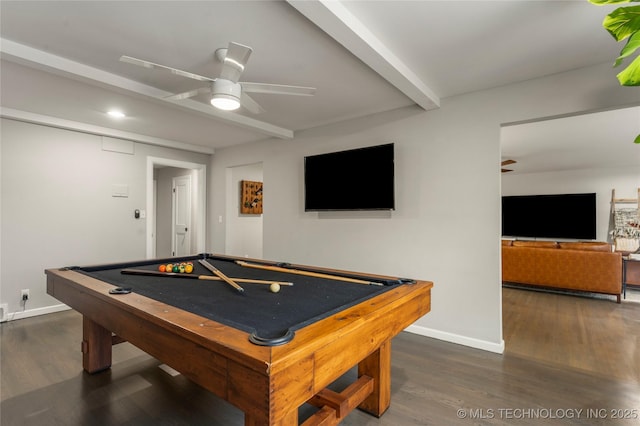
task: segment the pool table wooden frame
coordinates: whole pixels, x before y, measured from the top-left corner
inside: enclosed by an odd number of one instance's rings
[[[304,425],[336,425],[355,407],[380,417],[390,405],[391,339],[429,311],[432,282],[418,281],[414,284],[402,285],[298,330],[292,342],[279,346],[259,346],[250,342],[247,333],[137,294],[111,295],[112,285],[81,273],[63,269],[46,269],[48,293],[83,315],[83,367],[89,374],[111,368],[112,344],[127,341],[180,372],[185,376],[245,412],[245,426],[298,425],[298,407],[307,402],[320,408]],[[339,394],[324,388],[357,364],[359,379]],[[325,269],[334,273],[347,272]]]

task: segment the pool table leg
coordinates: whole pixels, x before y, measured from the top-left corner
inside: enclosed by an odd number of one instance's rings
[[[390,404],[391,394],[391,341],[387,340],[378,349],[358,364],[358,377],[365,375],[374,379],[374,387],[373,392],[357,407],[362,410],[379,417],[387,410]]]
[[[112,361],[112,333],[108,330],[83,315],[83,340],[82,344],[83,362],[83,369],[89,373],[96,373],[110,368]]]
[[[287,426],[298,425],[298,410],[297,408],[293,410],[286,416],[279,421],[275,423],[269,421],[268,418],[258,418],[257,416],[253,416],[245,412],[245,426],[263,426],[267,425],[274,426]]]

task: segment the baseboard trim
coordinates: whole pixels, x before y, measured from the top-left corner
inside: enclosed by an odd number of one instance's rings
[[[10,321],[43,315],[58,312],[67,310],[71,309],[68,305],[64,304],[55,305],[39,308],[31,309],[23,311],[19,311],[7,314],[7,320]]]
[[[496,343],[464,336],[416,325],[411,325],[405,329],[405,331],[416,334],[437,339],[474,348],[500,354],[504,353],[505,345],[504,340],[501,340],[500,343]]]

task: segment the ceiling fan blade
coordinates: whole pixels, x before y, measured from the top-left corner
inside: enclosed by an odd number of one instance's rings
[[[501,172],[504,173],[513,171],[514,170],[508,169],[501,169]]]
[[[182,100],[190,98],[198,95],[201,94],[210,92],[210,88],[202,87],[204,88],[195,89],[190,91],[164,97],[164,99],[169,100]]]
[[[264,112],[264,109],[253,99],[246,94],[247,93],[242,92],[241,95],[241,103],[242,107],[246,108],[248,111],[254,114],[259,114]]]
[[[501,166],[504,166],[517,163],[517,161],[509,159],[501,162]]]
[[[262,83],[240,82],[244,92],[245,91],[255,93],[282,94],[287,95],[308,96],[312,96],[316,93],[316,88],[310,87],[297,86],[283,85]]]
[[[159,69],[164,70],[183,77],[189,78],[200,81],[208,82],[212,82],[214,79],[207,77],[202,76],[185,71],[170,67],[139,59],[123,55],[120,57],[120,61],[152,69]]]
[[[235,83],[237,83],[252,52],[251,48],[234,42],[230,42],[223,62],[223,66],[221,71],[220,78],[229,80]]]

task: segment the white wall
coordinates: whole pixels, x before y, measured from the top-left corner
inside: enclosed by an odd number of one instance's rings
[[[1,218],[0,303],[7,303],[10,320],[48,312],[60,306],[58,301],[46,294],[45,268],[102,263],[146,258],[146,219],[134,219],[134,209],[146,210],[147,157],[151,156],[207,164],[210,156],[131,142],[123,142],[134,150],[131,154],[103,150],[102,137],[93,135],[3,119],[0,136],[2,205]],[[113,185],[127,185],[129,193],[127,198],[112,196]],[[24,311],[20,301],[20,289],[30,288],[30,298]]]
[[[577,193],[596,193],[596,240],[612,242],[609,233],[612,191],[616,189],[616,198],[637,198],[637,191],[640,186],[640,163],[637,167],[572,170],[568,171],[524,174],[502,174],[502,195],[525,195],[548,194]]]
[[[263,172],[261,163],[254,164],[242,165],[227,168],[225,177],[226,183],[226,213],[225,217],[226,235],[225,254],[259,259],[263,257],[263,214],[244,214],[240,213],[241,199],[241,180],[263,182]],[[271,196],[265,193],[263,197]],[[263,211],[265,207],[263,202]]]
[[[440,109],[426,112],[415,108],[407,108],[297,133],[293,141],[272,140],[218,151],[212,160],[211,190],[213,200],[225,199],[224,169],[240,164],[263,162],[264,186],[270,189],[265,202],[264,225],[264,258],[408,277],[434,281],[432,312],[415,323],[410,331],[494,351],[502,351],[500,255],[500,124],[640,102],[636,91],[619,87],[609,64],[442,100]],[[305,213],[303,209],[303,157],[307,155],[388,142],[396,143],[396,210],[389,214],[331,214]],[[211,227],[211,240],[214,251],[225,248],[225,228],[216,222]],[[611,75],[610,82],[601,87],[587,86],[582,79],[594,73]],[[214,216],[224,214],[224,205],[213,203],[211,209]]]

